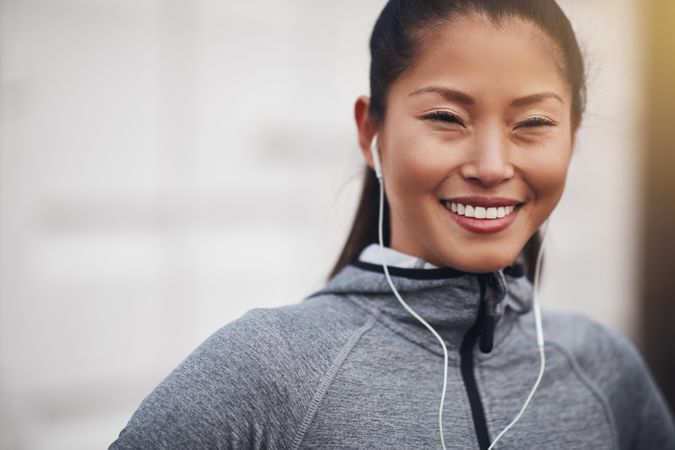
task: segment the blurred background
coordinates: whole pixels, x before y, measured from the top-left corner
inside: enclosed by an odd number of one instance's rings
[[[114,440],[142,399],[206,337],[250,309],[296,303],[322,285],[346,237],[356,203],[362,166],[351,109],[358,94],[368,94],[368,37],[385,0],[343,0],[339,2],[250,0],[246,2],[203,0],[0,0],[0,447],[8,449],[103,449]],[[674,147],[675,73],[675,2],[624,0],[560,0],[574,25],[588,62],[589,103],[564,197],[552,218],[541,307],[580,312],[623,331],[638,345],[672,406],[675,402],[675,297],[672,282],[675,264]]]

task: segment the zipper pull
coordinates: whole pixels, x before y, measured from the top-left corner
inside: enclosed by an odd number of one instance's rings
[[[490,353],[494,344],[494,331],[496,323],[496,306],[494,300],[483,298],[483,318],[481,331],[480,333],[479,346],[482,353]]]
[[[480,291],[478,319],[477,320],[480,325],[479,336],[479,347],[482,353],[490,353],[493,346],[494,324],[494,313],[490,315],[490,309],[494,310],[494,306],[491,307],[489,302],[486,297],[487,285],[486,287],[487,279],[485,274],[479,274],[478,277]]]
[[[494,345],[494,332],[497,320],[497,301],[495,297],[486,295],[487,290],[486,288],[487,278],[493,274],[486,274],[480,277],[481,297],[481,306],[483,317],[479,341],[479,347],[482,353],[490,353]],[[503,273],[500,269],[498,272],[499,279],[495,280],[506,292],[506,281]]]

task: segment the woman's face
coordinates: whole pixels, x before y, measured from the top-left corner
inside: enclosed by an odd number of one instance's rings
[[[481,16],[461,17],[439,27],[425,44],[411,68],[392,84],[387,98],[386,117],[379,127],[367,119],[368,97],[357,99],[356,114],[362,148],[372,168],[369,146],[373,133],[377,131],[385,190],[391,211],[391,247],[443,267],[448,266],[471,272],[494,271],[513,263],[528,240],[552,212],[562,195],[574,142],[570,116],[571,94],[559,68],[559,60],[553,42],[533,24],[516,18],[505,19],[499,28]]]

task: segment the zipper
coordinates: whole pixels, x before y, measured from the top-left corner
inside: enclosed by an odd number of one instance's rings
[[[487,317],[489,313],[486,309],[484,298],[485,290],[485,279],[479,273],[478,277],[480,288],[480,299],[478,316],[472,327],[468,330],[463,339],[460,349],[460,365],[463,381],[467,392],[473,419],[474,427],[480,450],[486,450],[490,444],[490,437],[488,432],[484,409],[482,404],[475,377],[474,366],[473,349],[479,337],[483,340],[487,333],[492,339],[492,330],[484,331],[490,328],[490,324]],[[490,350],[492,345],[490,341]]]

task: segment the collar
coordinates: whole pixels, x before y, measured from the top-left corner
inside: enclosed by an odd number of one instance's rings
[[[414,268],[419,269],[436,269],[438,267],[424,260],[388,247],[384,247],[385,258],[388,267]],[[381,264],[381,251],[378,244],[372,243],[362,250],[359,256],[359,261],[375,264]]]
[[[493,272],[483,273],[464,272],[450,267],[427,267],[414,257],[385,247],[388,268],[393,281],[405,302],[432,326],[443,339],[450,353],[456,355],[468,335],[476,335],[476,341],[469,344],[478,346],[485,357],[499,346],[513,325],[515,316],[530,312],[532,299],[532,284],[523,274],[521,265],[517,264]],[[396,298],[385,278],[383,269],[379,262],[379,250],[374,243],[360,254],[364,257],[341,269],[323,288],[309,297],[326,294],[344,295],[379,317],[384,324],[397,333],[437,354],[443,354],[440,344],[427,328],[411,315]]]

